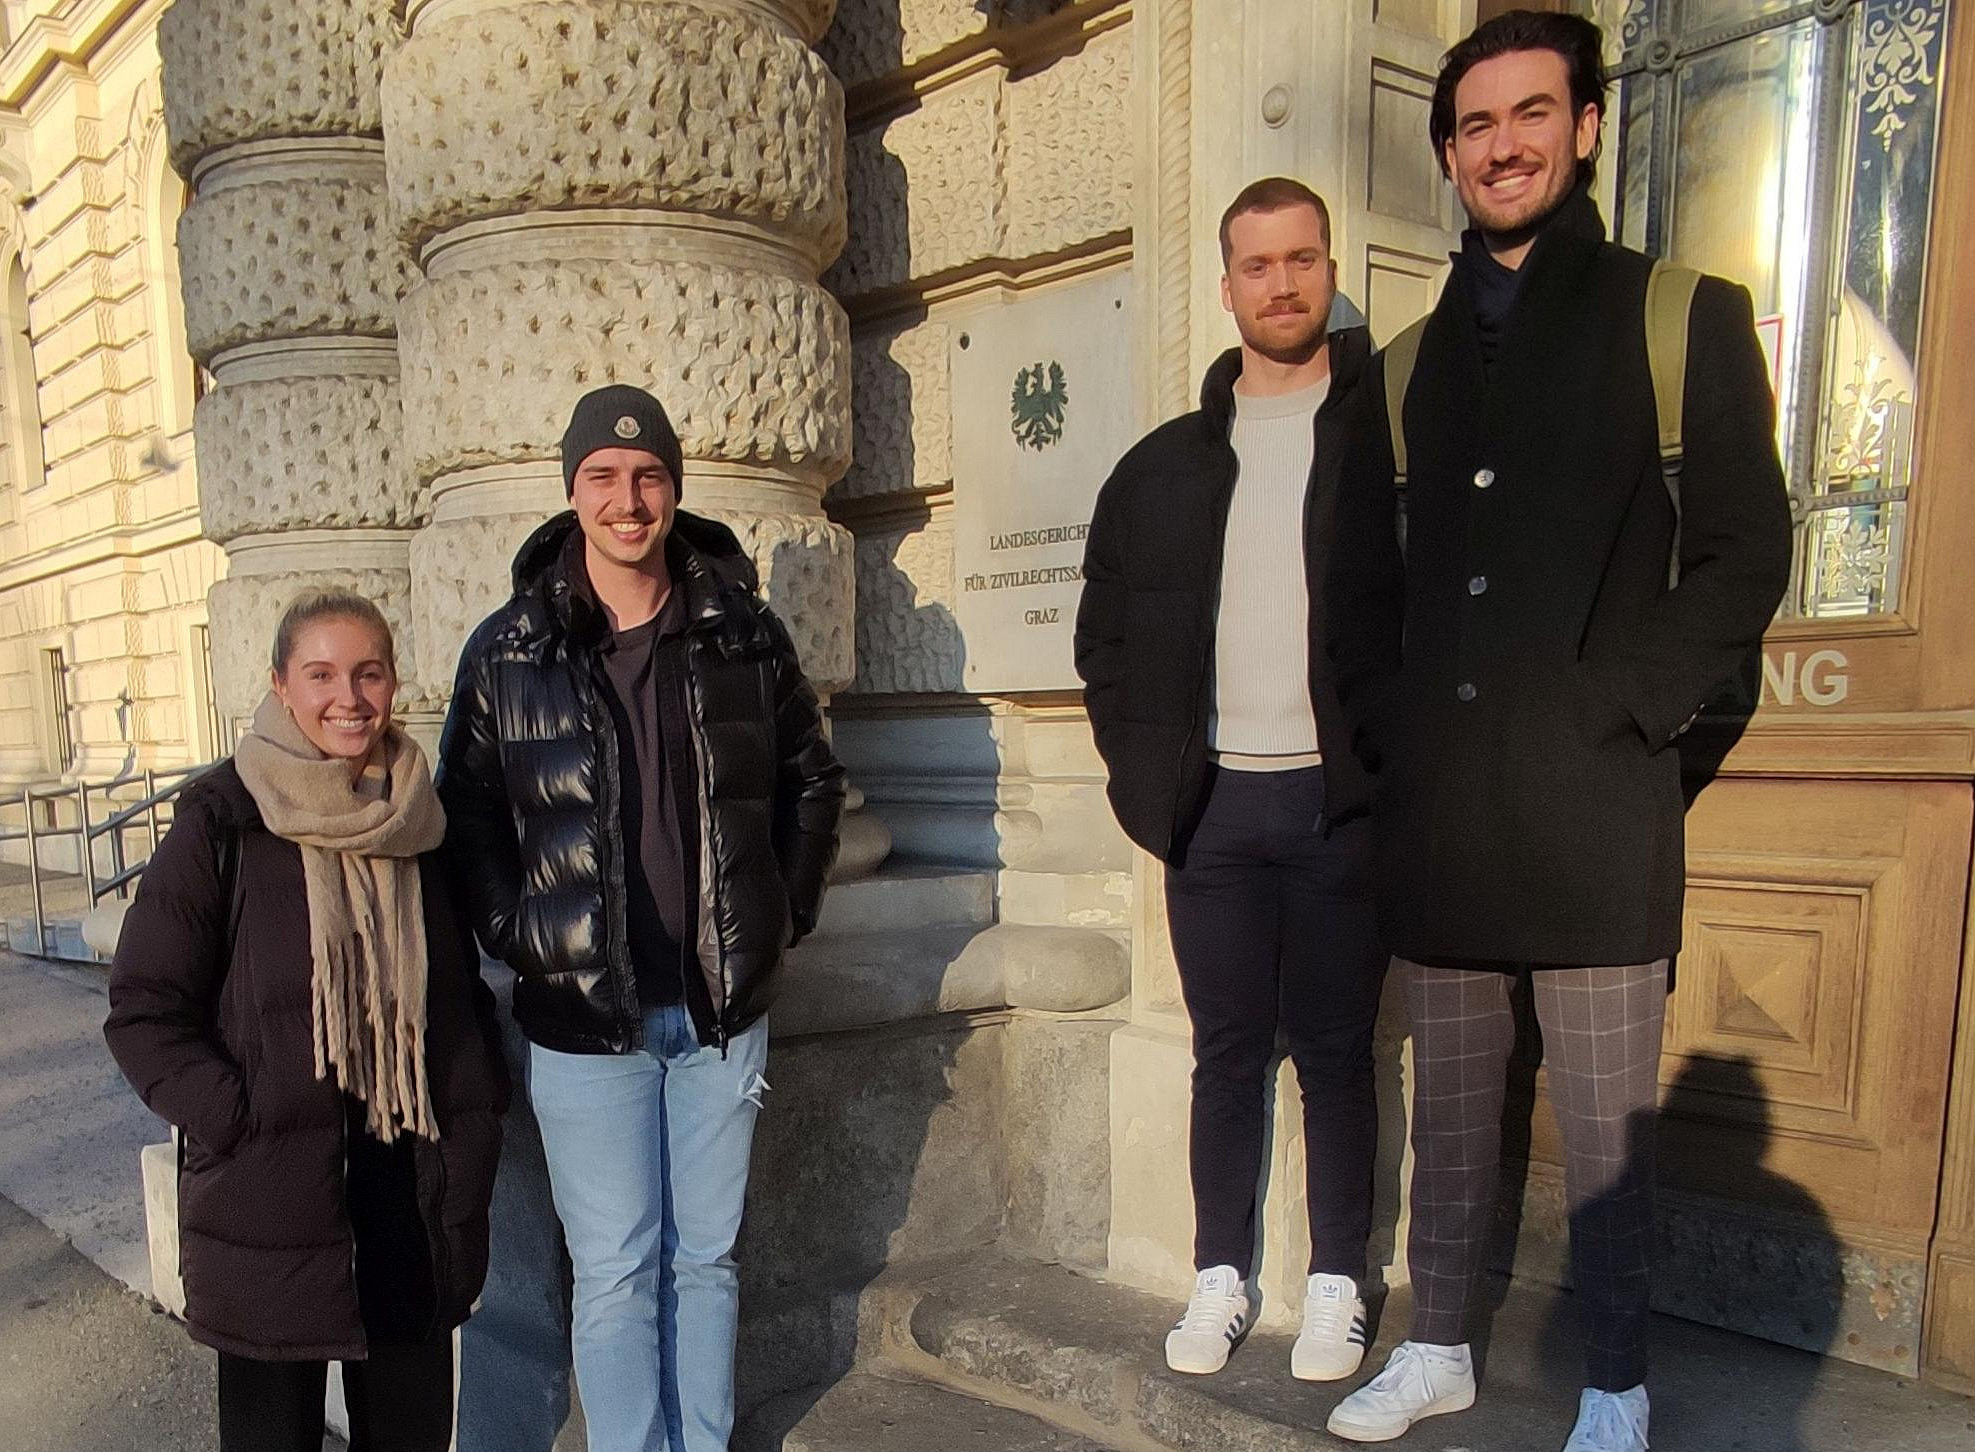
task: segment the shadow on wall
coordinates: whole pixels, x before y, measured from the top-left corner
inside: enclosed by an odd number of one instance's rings
[[[922,602],[922,594],[955,588],[951,532],[931,530],[932,508],[923,491],[931,485],[950,484],[951,460],[920,460],[914,433],[917,402],[911,368],[887,347],[868,346],[856,375],[856,461],[846,479],[828,498],[833,505],[882,500],[885,517],[866,524],[856,542],[857,591],[856,632],[858,674],[853,689],[870,694],[956,692],[962,689],[966,647],[952,609],[936,600]],[[885,319],[884,338],[897,338],[925,320],[924,309]]]
[[[1755,1207],[1761,1223],[1738,1224],[1709,1235],[1721,1222],[1702,1217],[1703,1247],[1677,1246],[1669,1232],[1668,1204],[1662,1195],[1656,1230],[1653,1308],[1716,1326],[1733,1325],[1805,1353],[1765,1353],[1759,1399],[1741,1384],[1744,1369],[1716,1358],[1703,1365],[1682,1351],[1671,1374],[1654,1381],[1654,1445],[1706,1447],[1746,1445],[1753,1405],[1758,1403],[1766,1452],[1812,1452],[1801,1425],[1839,1335],[1843,1291],[1842,1248],[1825,1213],[1809,1190],[1764,1166],[1775,1130],[1753,1061],[1734,1058],[1691,1063],[1665,1095],[1660,1116],[1636,1116],[1628,1132],[1634,1155],[1648,1154],[1666,1118],[1708,1125],[1712,1182],[1732,1187],[1736,1204]],[[1503,1165],[1494,1265],[1514,1265],[1526,1206],[1540,1036],[1527,1006],[1526,984],[1517,1001],[1521,1028],[1504,1124]],[[1586,1330],[1576,1296],[1554,1297],[1531,1360],[1548,1388],[1583,1386]],[[1502,1276],[1489,1276],[1479,1300],[1474,1342],[1484,1375],[1495,1321],[1511,1283]],[[1570,1233],[1599,1216],[1605,1201],[1596,1199],[1568,1217]],[[1725,1100],[1755,1110],[1727,1121],[1721,1110]]]
[[[852,146],[846,162],[853,233],[840,259],[824,274],[823,283],[840,296],[855,296],[912,283],[919,286],[1006,250],[1002,177],[988,175],[995,164],[983,158],[969,158],[968,171],[989,184],[955,186],[937,200],[937,204],[962,214],[943,217],[929,231],[969,237],[995,237],[989,246],[954,247],[935,236],[925,239],[936,251],[976,254],[914,258],[908,194],[910,185],[903,162],[882,148]],[[840,0],[833,28],[819,47],[848,89],[898,72],[908,63],[904,0]],[[989,32],[1004,36],[1068,8],[1068,0],[973,0],[972,9],[986,20]],[[1087,39],[1050,49],[1051,63],[1081,54]],[[953,43],[971,39],[976,32],[935,19]],[[891,114],[893,120],[912,117],[921,104],[914,100]]]

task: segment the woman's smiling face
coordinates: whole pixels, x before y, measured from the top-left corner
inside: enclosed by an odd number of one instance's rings
[[[285,668],[274,675],[273,688],[309,741],[327,757],[354,762],[367,758],[390,724],[397,681],[389,647],[371,625],[353,618],[330,616],[308,622],[297,634]]]

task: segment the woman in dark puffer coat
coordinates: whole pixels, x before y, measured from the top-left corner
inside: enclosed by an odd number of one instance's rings
[[[373,604],[348,592],[319,591],[296,600],[277,630],[272,687],[235,755],[186,789],[127,915],[112,971],[106,1038],[122,1070],[150,1108],[184,1131],[179,1188],[181,1259],[190,1334],[218,1350],[221,1452],[320,1452],[327,1362],[342,1361],[354,1452],[444,1452],[451,1436],[451,1331],[467,1317],[487,1271],[488,1214],[507,1086],[490,995],[478,977],[478,958],[435,859],[445,823],[421,749],[390,721],[397,679],[390,630]]]

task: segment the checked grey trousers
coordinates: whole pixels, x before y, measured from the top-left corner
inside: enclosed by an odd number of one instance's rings
[[[1564,1143],[1572,1274],[1586,1347],[1587,1385],[1612,1393],[1627,1390],[1645,1379],[1658,1071],[1666,1003],[1668,962],[1635,965],[1536,969],[1528,974],[1543,1039],[1548,1088]],[[1408,1257],[1415,1298],[1411,1340],[1440,1346],[1464,1343],[1473,1287],[1485,1253],[1497,1194],[1502,1115],[1515,1026],[1510,997],[1516,973],[1439,968],[1395,958],[1407,992],[1414,1046],[1413,1177]]]

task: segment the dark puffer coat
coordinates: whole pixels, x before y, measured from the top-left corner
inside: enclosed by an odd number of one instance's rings
[[[112,969],[106,1039],[122,1071],[152,1111],[185,1131],[178,1214],[188,1325],[194,1338],[221,1351],[264,1360],[347,1360],[366,1356],[345,1194],[346,1098],[336,1083],[314,1078],[308,921],[301,851],[267,830],[245,785],[229,761],[187,787],[125,919]],[[488,1215],[508,1089],[491,994],[481,981],[468,927],[452,901],[436,853],[420,860],[429,969],[426,1058],[440,1141],[413,1140],[417,1199],[438,1298],[430,1336],[463,1323],[482,1286],[488,1259]],[[233,895],[222,886],[221,841],[233,840]]]
[[[1099,493],[1086,546],[1083,590],[1076,625],[1076,656],[1096,745],[1108,768],[1108,795],[1121,826],[1137,844],[1164,861],[1179,863],[1202,803],[1209,763],[1208,727],[1225,538],[1239,467],[1230,436],[1243,354],[1235,347],[1207,370],[1198,408],[1153,430],[1121,459]],[[1368,329],[1355,325],[1329,334],[1330,386],[1314,420],[1315,445],[1303,510],[1310,699],[1323,749],[1326,815],[1334,823],[1363,813],[1370,803],[1368,772],[1346,745],[1350,737],[1325,648],[1324,585],[1342,445],[1355,389],[1371,353]]]
[[[464,649],[440,752],[439,789],[451,822],[447,852],[485,949],[516,969],[515,1018],[529,1040],[562,1053],[625,1053],[641,1043],[641,1017],[626,928],[626,849],[619,806],[618,748],[599,655],[609,623],[588,587],[576,517],[567,511],[537,530],[515,557],[513,598],[477,628]],[[784,949],[814,926],[835,847],[846,788],[822,728],[820,709],[785,629],[755,594],[755,574],[731,530],[681,511],[668,544],[676,587],[686,591],[686,694],[692,723],[697,792],[679,818],[694,823],[699,899],[695,943],[700,972],[683,986],[702,1043],[722,1044],[767,1010]]]

